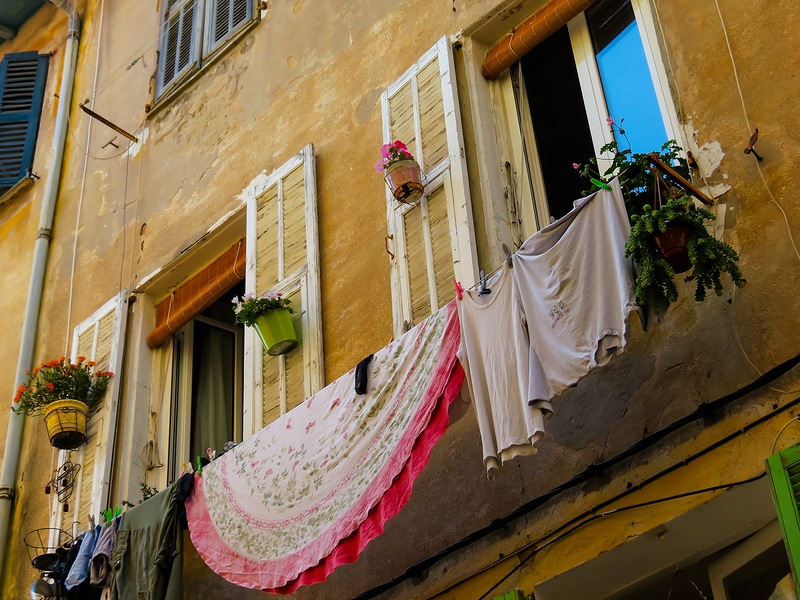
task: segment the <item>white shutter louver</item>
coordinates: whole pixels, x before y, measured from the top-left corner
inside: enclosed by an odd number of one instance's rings
[[[124,306],[125,292],[100,307],[96,313],[75,328],[70,359],[74,363],[80,355],[97,363],[95,369],[114,372],[102,403],[87,423],[87,440],[81,448],[71,451],[61,451],[59,458],[59,465],[68,455],[72,462],[81,465],[68,511],[64,512],[58,503],[54,502],[53,518],[55,522],[54,527],[70,530],[74,533],[88,528],[90,514],[99,522],[100,513],[107,508],[116,425],[117,411],[121,386],[122,342],[124,338],[125,311]]]
[[[232,32],[236,30],[242,25],[253,18],[253,0],[211,0],[211,22],[209,28],[209,42],[207,46],[207,53],[213,51],[218,45],[226,40]]]
[[[459,112],[455,87],[452,55],[446,39],[442,39],[386,91],[382,96],[384,141],[402,140],[406,144],[426,174],[426,195],[413,206],[398,204],[387,190],[388,230],[395,243],[395,258],[392,262],[392,274],[394,326],[396,336],[428,316],[455,296],[452,281],[454,277],[470,286],[477,278],[477,262]]]
[[[251,328],[246,329],[247,355],[252,357],[245,366],[245,395],[254,397],[247,404],[254,406],[258,414],[252,416],[254,430],[264,426],[300,403],[309,395],[319,390],[323,385],[319,283],[319,265],[317,241],[316,200],[313,147],[309,146],[254,187],[248,196],[248,264],[246,288],[259,296],[269,293],[280,293],[290,299],[294,312],[293,319],[299,342],[298,346],[286,355],[271,357],[265,353]]]

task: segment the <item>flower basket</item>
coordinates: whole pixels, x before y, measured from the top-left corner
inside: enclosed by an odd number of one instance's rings
[[[688,252],[688,244],[691,237],[691,228],[685,224],[679,222],[675,223],[668,223],[664,232],[657,231],[653,233],[653,239],[656,247],[662,258],[668,262],[676,274],[683,273],[689,270],[692,266]]]
[[[289,310],[285,308],[274,308],[263,312],[255,318],[254,326],[258,335],[270,356],[276,356],[288,353],[298,345],[297,337]]]
[[[51,445],[57,448],[69,450],[74,449],[82,445],[86,439],[86,430],[88,407],[84,402],[70,399],[65,399],[50,403],[44,407],[42,411]]]
[[[32,566],[40,571],[48,572],[53,571],[60,561],[66,560],[67,556],[66,546],[72,541],[72,536],[67,532],[59,529],[41,528],[29,532],[25,535],[24,540]]]
[[[422,197],[424,190],[421,171],[419,164],[414,159],[395,161],[387,167],[385,171],[385,180],[391,191],[395,199],[402,203],[411,204],[415,202]]]

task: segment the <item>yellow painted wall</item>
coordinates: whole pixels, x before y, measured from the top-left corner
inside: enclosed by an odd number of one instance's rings
[[[542,2],[455,1],[451,2],[271,2],[261,21],[167,103],[151,107],[159,15],[156,2],[91,0],[77,4],[85,19],[67,147],[36,351],[37,361],[63,354],[69,331],[122,288],[130,290],[202,236],[218,219],[241,206],[240,192],[263,171],[270,172],[310,143],[314,143],[319,203],[325,379],[331,382],[392,338],[390,263],[384,248],[386,217],[383,181],[373,168],[382,140],[380,94],[442,36],[473,28],[478,49],[489,47]],[[408,505],[356,563],[339,569],[326,584],[298,591],[296,598],[346,598],[401,575],[407,569],[596,462],[606,459],[707,401],[724,395],[798,352],[800,322],[796,306],[800,260],[786,227],[797,238],[800,213],[791,185],[800,158],[797,59],[800,13],[792,0],[719,0],[726,30],[713,3],[656,0],[657,26],[686,140],[706,169],[710,183],[732,186],[722,198],[726,240],[739,251],[747,287],[694,304],[691,284],[681,284],[681,297],[661,326],[644,334],[635,323],[628,352],[560,398],[539,456],[511,464],[493,483],[486,480],[474,416],[470,413],[441,440]],[[532,518],[514,532],[436,564],[430,572],[386,592],[385,598],[423,598],[456,585],[441,598],[472,598],[509,565],[498,558],[592,503],[620,492],[625,483],[690,453],[711,437],[738,426],[788,397],[764,391],[742,402],[733,416],[696,435],[659,446],[660,453],[612,478],[595,480],[580,502],[556,502],[546,514]],[[35,168],[43,178],[24,197],[0,209],[0,261],[4,292],[0,307],[5,320],[0,346],[15,364],[24,301],[55,112],[66,19],[49,3],[26,24],[15,39],[0,45],[0,54],[25,50],[53,51]],[[4,598],[18,597],[34,578],[20,537],[47,522],[47,498],[42,492],[51,464],[39,420],[27,422]],[[525,590],[687,510],[698,499],[650,512],[631,528],[607,521],[595,524],[554,546],[507,582]],[[759,467],[781,418],[624,500],[753,473]],[[219,581],[191,559],[188,572],[200,574],[186,597],[251,597]],[[76,105],[92,97],[95,110],[142,140],[127,153],[125,139],[84,115]],[[461,100],[468,145],[476,113],[493,110],[474,96]],[[742,152],[754,126],[760,129],[761,166]],[[471,182],[500,177],[500,172],[474,173],[480,148],[468,147]],[[6,369],[0,380],[9,398],[13,392],[13,375]],[[796,375],[781,383],[784,389],[798,389]],[[479,255],[488,271],[490,250],[482,246]],[[460,92],[475,92],[460,78]],[[736,63],[741,98],[731,62]]]

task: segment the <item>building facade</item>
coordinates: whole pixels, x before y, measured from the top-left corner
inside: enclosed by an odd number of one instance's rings
[[[53,0],[0,10],[0,249],[4,353],[19,364],[0,373],[0,383],[11,399],[25,369],[58,356],[85,356],[115,374],[101,410],[90,420],[88,443],[71,453],[51,449],[40,420],[2,413],[0,430],[7,430],[0,495],[0,526],[5,527],[2,598],[19,598],[38,575],[28,557],[24,535],[38,528],[82,530],[108,506],[141,500],[143,488],[162,489],[214,440],[245,440],[454,298],[454,278],[469,287],[535,232],[566,213],[585,187],[576,170],[611,140],[645,152],[673,138],[694,157],[693,181],[715,199],[714,233],[736,248],[747,285],[695,303],[692,283],[679,281],[680,298],[647,332],[634,317],[626,351],[556,398],[537,455],[510,461],[493,481],[486,476],[474,410],[453,424],[435,448],[408,504],[354,563],[340,567],[325,582],[296,591],[296,598],[493,598],[516,592],[541,598],[606,598],[697,597],[692,583],[716,598],[767,597],[790,569],[764,471],[765,458],[797,441],[797,368],[800,211],[788,178],[800,161],[798,91],[800,12],[790,0],[595,0],[478,0],[320,3],[241,0]],[[293,301],[299,348],[277,359],[263,355],[255,333],[234,323],[230,296],[279,291]],[[426,173],[426,197],[412,206],[394,202],[374,164],[384,141],[405,141]],[[185,597],[255,598],[262,593],[228,584],[187,549]],[[81,466],[69,501],[61,503],[44,488],[64,459]]]

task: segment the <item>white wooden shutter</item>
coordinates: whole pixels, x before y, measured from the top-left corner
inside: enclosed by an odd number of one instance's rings
[[[457,95],[455,85],[452,53],[444,37],[382,95],[384,142],[398,139],[405,143],[426,174],[426,195],[414,206],[398,204],[387,189],[388,230],[395,247],[392,274],[394,329],[396,336],[425,318],[454,297],[453,277],[470,287],[477,278],[477,258]]]
[[[74,491],[69,503],[69,510],[65,512],[55,500],[53,515],[56,527],[74,532],[87,530],[89,522],[88,517],[92,515],[97,523],[101,522],[100,515],[109,503],[109,493],[118,407],[121,388],[121,373],[125,318],[125,301],[126,293],[122,292],[99,309],[90,317],[74,329],[70,361],[75,362],[80,355],[97,363],[95,369],[113,372],[107,392],[99,408],[88,421],[86,443],[76,450],[60,452],[59,465],[68,455],[72,462],[81,464]]]
[[[160,46],[157,95],[159,95],[174,82],[196,65],[199,59],[198,45],[200,18],[199,20],[200,3],[204,0],[165,0],[162,12],[159,36]]]
[[[210,53],[229,37],[231,33],[238,29],[253,18],[254,10],[253,0],[211,0],[211,6],[208,15],[206,53]]]
[[[294,407],[323,386],[323,372],[319,256],[318,247],[316,190],[313,147],[309,144],[303,151],[247,191],[248,212],[246,289],[260,296],[270,292],[279,292],[290,299],[295,312],[293,318],[299,342],[298,347],[286,355],[275,357],[267,355],[252,328],[245,328],[245,432],[254,432]]]

